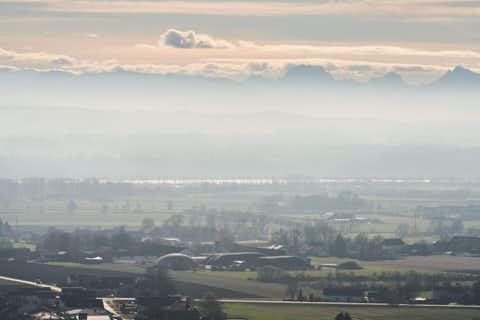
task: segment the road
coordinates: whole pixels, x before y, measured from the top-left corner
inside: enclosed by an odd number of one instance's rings
[[[411,308],[447,308],[470,309],[480,309],[480,305],[458,305],[452,304],[446,305],[424,304],[399,304],[393,305],[385,303],[365,303],[343,302],[309,302],[293,301],[271,300],[264,300],[242,299],[219,299],[219,302],[226,303],[237,303],[260,304],[271,304],[294,305],[314,305],[337,306],[364,307],[388,307]]]
[[[19,284],[24,284],[32,286],[47,288],[49,288],[53,291],[59,293],[61,293],[62,289],[53,285],[39,283],[13,278],[2,276],[0,276],[0,279],[12,282],[21,283]]]
[[[118,299],[112,298],[101,298],[103,302],[104,309],[108,312],[113,316],[121,320],[126,319],[122,314],[113,308],[113,306],[112,306],[114,301],[118,301]]]

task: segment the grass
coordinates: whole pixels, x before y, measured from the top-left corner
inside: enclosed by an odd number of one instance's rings
[[[367,275],[376,272],[376,273],[397,271],[402,272],[413,270],[419,272],[445,272],[454,270],[460,272],[464,269],[466,273],[470,270],[480,269],[480,258],[461,256],[436,255],[432,256],[410,256],[399,259],[392,260],[370,261],[363,261],[352,259],[344,259],[333,257],[320,258],[316,257],[311,257],[312,264],[316,265],[332,263],[339,264],[348,261],[355,261],[365,269],[360,270],[351,270],[355,273]],[[350,272],[350,270],[341,270],[344,272]],[[327,270],[325,274],[329,274]],[[319,272],[325,272],[324,270]]]
[[[26,248],[30,250],[31,252],[35,252],[36,250],[36,246],[37,245],[28,243],[22,242],[16,242],[13,244],[14,248]]]
[[[47,264],[51,265],[75,268],[79,268],[92,269],[112,271],[122,272],[126,272],[138,274],[142,274],[145,272],[145,268],[137,265],[131,264],[115,264],[111,263],[97,264],[84,264],[68,262],[48,262]]]
[[[429,272],[428,270],[408,265],[404,266],[387,266],[383,264],[383,261],[362,261],[354,259],[344,258],[331,257],[325,258],[311,257],[312,265],[317,266],[323,264],[340,264],[349,261],[355,261],[363,268],[358,270],[338,270],[339,272],[348,273],[354,273],[355,275],[359,275],[368,276],[374,273],[389,272],[399,271],[400,272],[404,272],[412,270],[419,272]],[[327,270],[314,270],[304,272],[313,276],[326,276],[330,272],[335,273],[336,269],[329,269]]]
[[[407,320],[471,320],[476,318],[480,314],[480,310],[450,309],[416,308],[375,307],[352,307],[330,306],[320,305],[316,306],[310,305],[279,305],[269,304],[263,305],[243,303],[227,303],[223,305],[224,311],[231,316],[242,316],[252,320],[333,320],[339,312],[347,312],[351,315],[353,319],[370,320]]]
[[[241,293],[245,293],[251,295],[274,299],[283,299],[286,291],[286,286],[282,284],[272,283],[266,283],[254,280],[248,280],[249,276],[255,273],[245,273],[239,272],[237,276],[234,272],[216,272],[202,271],[198,272],[186,271],[171,271],[170,273],[174,279],[184,282],[205,285],[232,290]]]

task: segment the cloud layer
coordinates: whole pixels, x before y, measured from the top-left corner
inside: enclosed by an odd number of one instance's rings
[[[388,45],[341,45],[298,44],[292,43],[262,44],[245,41],[231,41],[191,30],[167,29],[160,37],[157,45],[141,44],[131,48],[133,59],[123,60],[98,59],[94,61],[62,54],[18,51],[0,49],[0,66],[11,69],[49,71],[62,71],[74,73],[95,72],[105,72],[119,70],[124,70],[152,74],[180,74],[240,80],[253,76],[259,76],[269,78],[280,78],[290,66],[305,65],[322,66],[337,79],[354,79],[358,81],[366,81],[371,78],[381,76],[389,72],[398,72],[410,83],[422,83],[431,81],[456,65],[461,65],[476,71],[480,70],[480,53],[472,50],[430,50]],[[146,63],[141,58],[142,54],[154,57],[154,63]],[[174,59],[163,63],[162,54],[166,54]]]
[[[47,12],[72,12],[95,13],[153,13],[176,14],[209,15],[275,16],[282,15],[377,15],[404,16],[434,18],[438,21],[443,19],[465,17],[478,17],[480,13],[480,6],[478,1],[452,0],[448,1],[428,0],[421,1],[415,0],[372,0],[362,1],[358,0],[344,1],[333,0],[319,1],[301,1],[295,0],[283,1],[279,0],[255,1],[193,1],[183,0],[151,1],[147,0],[131,1],[60,0],[12,0],[8,3],[26,3],[36,10]]]

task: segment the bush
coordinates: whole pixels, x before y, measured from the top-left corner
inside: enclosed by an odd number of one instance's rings
[[[353,261],[347,261],[347,262],[340,264],[337,267],[337,269],[357,270],[362,269],[362,268],[357,262]]]

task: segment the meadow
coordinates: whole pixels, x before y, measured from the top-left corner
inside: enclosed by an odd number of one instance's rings
[[[347,312],[351,315],[353,319],[364,320],[425,320],[470,320],[479,319],[480,310],[472,310],[449,308],[436,309],[434,308],[423,308],[375,307],[367,307],[363,306],[355,307],[334,306],[320,305],[289,305],[267,304],[229,303],[223,304],[224,310],[231,318],[239,317],[243,317],[249,320],[333,320],[339,312]]]

